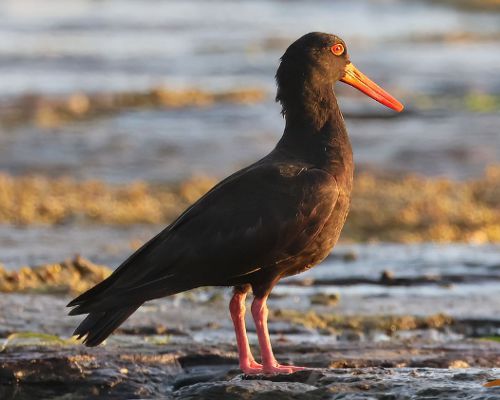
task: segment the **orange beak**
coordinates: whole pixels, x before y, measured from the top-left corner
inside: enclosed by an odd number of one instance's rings
[[[398,112],[402,111],[404,107],[401,103],[384,90],[362,73],[351,63],[348,63],[345,69],[345,76],[339,80],[356,88],[365,94],[384,105]]]

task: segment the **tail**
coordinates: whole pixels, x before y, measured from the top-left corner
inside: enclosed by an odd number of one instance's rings
[[[73,335],[80,339],[84,338],[83,342],[86,346],[93,347],[101,343],[132,314],[146,301],[156,298],[172,295],[192,288],[192,284],[183,286],[175,281],[171,282],[171,276],[164,277],[152,282],[122,290],[113,291],[111,280],[112,276],[70,302],[67,307],[74,307],[68,314],[73,315],[88,314],[75,331]]]
[[[136,259],[145,253],[146,245],[125,262],[106,279],[70,302],[67,307],[74,307],[68,315],[75,315],[88,314],[75,331],[74,335],[83,340],[84,345],[91,347],[99,345],[117,328],[146,301],[175,294],[196,287],[191,280],[187,283],[171,274],[158,277],[159,273],[155,270],[157,264],[147,265],[146,260]]]
[[[80,339],[84,338],[83,342],[86,346],[91,347],[97,346],[101,343],[117,328],[133,313],[142,305],[139,304],[135,305],[108,311],[100,312],[91,312],[79,325],[74,332],[73,335]]]

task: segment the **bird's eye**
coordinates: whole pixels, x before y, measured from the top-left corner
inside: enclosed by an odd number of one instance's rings
[[[343,54],[345,49],[344,50],[344,46],[342,44],[338,43],[339,44],[336,44],[331,47],[331,51],[334,55],[339,56]]]

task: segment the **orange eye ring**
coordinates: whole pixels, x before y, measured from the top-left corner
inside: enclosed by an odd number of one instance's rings
[[[342,44],[338,43],[331,47],[331,51],[334,55],[339,56],[343,54],[345,50],[344,46]]]

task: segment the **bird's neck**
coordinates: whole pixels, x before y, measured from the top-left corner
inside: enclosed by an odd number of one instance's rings
[[[331,173],[339,179],[346,180],[346,185],[352,182],[353,165],[352,150],[343,117],[337,103],[335,95],[330,84],[316,85],[311,85],[300,88],[296,94],[282,100],[286,124],[283,136],[277,146],[277,150],[287,153],[301,160],[326,170]]]

